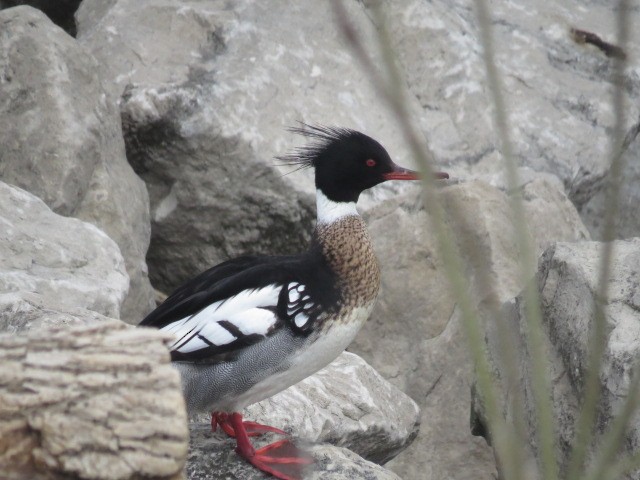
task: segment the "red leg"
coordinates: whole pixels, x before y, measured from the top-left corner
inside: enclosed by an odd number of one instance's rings
[[[218,424],[228,436],[235,437],[235,432],[229,421],[228,414],[224,412],[212,412],[211,417],[211,428],[214,433],[217,429]]]
[[[229,436],[236,438],[236,435],[234,429],[229,419],[229,415],[224,412],[212,412],[211,423],[212,431],[216,432],[218,424]],[[273,427],[249,421],[244,421],[243,424],[248,435],[249,436],[257,436],[266,433],[274,433],[282,435],[288,435],[283,430]]]
[[[312,457],[299,449],[288,440],[282,440],[256,450],[251,443],[243,422],[241,414],[235,412],[230,415],[230,422],[236,434],[237,444],[236,452],[252,464],[257,468],[272,475],[281,480],[302,480],[305,466],[312,464],[314,461]]]

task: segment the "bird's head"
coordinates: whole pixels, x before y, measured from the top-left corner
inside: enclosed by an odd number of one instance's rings
[[[394,163],[385,149],[379,142],[364,134],[354,130],[343,128],[304,125],[300,128],[293,128],[292,131],[312,138],[314,142],[295,151],[291,154],[280,158],[289,164],[298,165],[302,168],[311,167],[315,168],[315,185],[327,198],[334,202],[356,202],[361,192],[388,180],[420,180],[418,172],[403,168]],[[439,172],[435,177],[441,179],[448,178],[448,174]]]

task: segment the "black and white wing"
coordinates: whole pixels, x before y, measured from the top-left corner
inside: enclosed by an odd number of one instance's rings
[[[277,330],[281,326],[276,310],[281,286],[273,284],[261,288],[245,289],[230,297],[212,303],[196,313],[166,325],[161,329],[175,335],[176,340],[170,347],[174,359],[192,360],[215,356],[256,343]]]
[[[172,359],[178,361],[218,362],[231,359],[245,347],[258,343],[282,328],[290,328],[295,334],[306,335],[312,331],[321,311],[323,300],[327,297],[325,288],[318,288],[318,278],[311,278],[305,281],[300,278],[300,268],[294,257],[246,257],[221,264],[195,278],[181,287],[143,321],[140,325],[152,326],[174,334],[176,339],[171,346]]]

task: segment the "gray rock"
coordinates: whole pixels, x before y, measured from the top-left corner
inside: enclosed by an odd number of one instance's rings
[[[0,468],[3,480],[68,480],[73,479],[100,480],[181,480],[188,449],[188,433],[184,400],[180,392],[180,379],[177,371],[171,366],[167,348],[170,337],[156,330],[133,328],[118,320],[111,319],[104,322],[74,327],[64,326],[35,330],[18,335],[11,333],[0,334],[0,440]]]
[[[615,7],[607,2],[590,2],[587,7],[579,0],[569,0],[563,3],[518,1],[490,4],[496,60],[504,83],[504,102],[510,113],[509,120],[517,161],[522,165],[557,175],[562,181],[570,198],[580,210],[582,218],[589,228],[598,223],[601,213],[596,207],[582,207],[594,196],[600,196],[609,167],[609,136],[613,121],[611,105],[611,78],[614,60],[593,45],[576,43],[570,32],[572,27],[595,33],[605,41],[615,42]],[[405,0],[386,5],[385,11],[398,60],[405,75],[410,93],[418,99],[422,108],[418,121],[436,157],[449,163],[454,171],[476,174],[502,169],[501,157],[492,120],[492,107],[483,62],[477,18],[473,5],[467,2]],[[637,122],[640,112],[640,75],[636,67],[627,69],[626,85],[628,130]],[[638,29],[631,28],[626,58],[639,58],[640,46]],[[640,231],[635,214],[637,202],[623,204],[624,217],[631,220],[636,236]],[[629,10],[629,25],[640,23],[640,12],[636,7]]]
[[[538,283],[541,299],[545,336],[544,341],[545,357],[548,361],[548,378],[552,379],[552,392],[554,425],[558,439],[558,458],[562,463],[566,462],[574,441],[574,425],[580,408],[588,362],[588,344],[594,321],[593,302],[598,282],[598,273],[602,244],[597,242],[558,243],[546,250],[539,262]],[[628,394],[632,372],[640,355],[640,302],[637,273],[640,269],[640,239],[615,242],[613,267],[609,282],[609,297],[605,314],[607,338],[600,378],[602,397],[597,410],[596,434],[601,435],[609,429],[615,416],[619,412]],[[531,388],[531,360],[522,333],[526,330],[521,296],[504,305],[508,324],[518,346],[517,373],[520,384],[502,394],[501,400],[508,419],[515,415],[510,404],[516,391],[519,396],[516,400],[523,400],[530,445],[536,446],[534,427],[537,423]],[[640,420],[636,415],[630,422],[620,453],[636,453],[640,448]],[[487,336],[489,351],[500,378],[506,378],[502,351],[494,327]],[[476,413],[482,418],[482,407],[476,403]],[[640,479],[640,470],[626,478]]]
[[[384,379],[360,357],[346,351],[325,368],[273,397],[248,407],[243,413],[246,419],[282,429],[293,436],[306,442],[327,443],[347,448],[366,459],[383,465],[404,449],[414,440],[419,428],[419,410],[415,402]],[[198,415],[193,420],[203,426],[210,425],[210,415]]]
[[[385,466],[403,478],[419,480],[455,479],[460,480],[495,480],[498,476],[493,452],[483,437],[471,435],[469,427],[470,387],[474,382],[473,362],[470,357],[469,347],[459,312],[456,308],[448,320],[443,332],[432,338],[424,339],[419,351],[424,368],[413,373],[414,383],[427,385],[420,398],[421,420],[421,430],[414,444]],[[416,391],[419,385],[412,385],[412,390]]]
[[[147,192],[145,186],[132,170],[126,160],[118,109],[105,93],[97,74],[98,64],[87,52],[37,10],[24,6],[0,11],[3,34],[0,38],[0,126],[0,180],[16,185],[42,198],[55,212],[94,223],[118,243],[123,254],[131,281],[130,292],[123,305],[122,315],[127,321],[136,322],[153,307],[153,295],[144,261],[150,234]]]
[[[68,309],[85,308],[110,317],[118,317],[121,303],[127,292],[128,280],[122,256],[116,244],[100,230],[91,224],[55,214],[38,198],[21,189],[0,182],[0,221],[2,225],[0,243],[0,292],[11,293],[33,292],[41,295],[45,302],[51,301]]]
[[[146,259],[146,255],[150,240],[149,202],[146,187],[136,175],[127,162],[123,152],[121,157],[113,157],[94,170],[90,187],[74,215],[83,220],[94,224],[105,231],[120,247],[130,280],[129,291],[122,304],[120,319],[131,324],[138,324],[155,306],[155,294],[150,282]],[[121,139],[114,130],[114,141],[120,143]]]
[[[116,94],[122,93],[127,85],[155,88],[182,87],[173,96],[190,90],[202,98],[184,100],[184,136],[211,131],[209,136],[227,138],[237,136],[248,143],[254,156],[267,160],[288,150],[291,144],[290,136],[282,130],[299,120],[354,127],[366,130],[382,142],[400,162],[406,160],[408,149],[404,146],[396,122],[392,122],[369,81],[353,59],[334,23],[334,12],[329,3],[304,3],[294,5],[282,0],[265,5],[245,0],[237,1],[230,5],[222,0],[111,0],[84,0],[77,13],[78,39],[99,61]],[[373,25],[363,5],[349,3],[346,7],[362,34],[373,42]],[[159,100],[158,93],[152,89],[149,108]],[[296,29],[281,28],[283,24],[296,24]]]
[[[357,339],[354,351],[366,353],[365,358],[387,378],[397,379],[393,383],[411,394],[411,375],[406,373],[419,369],[412,348],[398,350],[397,342],[410,341],[416,349],[423,339],[433,338],[441,333],[450,319],[453,307],[441,261],[437,255],[434,235],[430,227],[418,187],[412,193],[387,201],[365,212],[382,272],[382,290],[374,313]],[[454,221],[453,209],[458,208],[469,227],[457,231],[461,249],[469,266],[469,276],[479,265],[473,263],[468,252],[473,248],[479,249],[488,263],[489,273],[499,297],[505,300],[519,293],[518,253],[513,237],[509,200],[501,178],[493,176],[483,181],[474,181],[445,187],[441,191],[446,217]],[[532,239],[540,253],[555,238],[566,240],[588,239],[588,233],[571,203],[563,193],[556,179],[550,176],[533,174],[524,179],[523,190]],[[478,301],[484,299],[490,291],[487,286],[474,284]],[[405,360],[388,361],[398,355]]]
[[[528,214],[526,220],[538,253],[542,252],[549,246],[557,241],[567,241],[590,240],[590,235],[588,230],[576,213],[576,209],[563,190],[562,182],[553,174],[537,172],[529,168],[520,168],[518,171],[525,209]],[[485,181],[505,194],[509,198],[510,190],[503,171],[501,173],[481,176],[478,178]],[[518,292],[511,287],[501,298],[511,297]]]
[[[640,201],[640,165],[637,160],[640,156],[640,139],[637,134],[640,130],[640,123],[630,130],[627,136],[629,141],[623,160],[625,164],[621,184],[618,189],[619,201],[619,211],[615,222],[617,238],[627,239],[640,236],[640,218],[637,213],[637,206]],[[580,207],[580,212],[594,239],[603,239],[603,229],[607,216],[605,208],[606,188],[608,177],[593,182],[593,193]]]
[[[309,449],[316,460],[314,468],[310,477],[311,480],[349,480],[353,479],[390,480],[401,480],[398,476],[392,472],[374,463],[364,460],[349,450],[344,448],[335,447],[331,445],[319,445]]]
[[[135,169],[148,184],[151,202],[153,234],[147,259],[154,285],[161,290],[170,291],[180,283],[209,267],[233,257],[248,253],[295,253],[305,247],[309,239],[315,215],[312,198],[309,194],[296,192],[266,160],[255,152],[241,134],[218,135],[213,127],[201,133],[184,135],[186,123],[192,122],[189,105],[206,105],[202,97],[190,89],[168,89],[132,91],[124,97],[122,106],[128,157]]]
[[[227,438],[221,433],[212,434],[209,426],[192,424],[190,429],[191,445],[186,467],[187,480],[216,480],[220,479],[235,480],[249,480],[266,479],[270,477],[254,468],[234,452],[235,440]],[[308,445],[294,438],[296,445],[312,454],[315,460],[314,464],[309,467],[305,475],[305,479],[312,480],[341,480],[356,479],[379,480],[400,480],[396,475],[380,466],[365,460],[347,449],[325,444],[315,445]],[[272,435],[268,435],[252,442],[258,447],[281,438]]]
[[[469,433],[468,420],[472,364],[468,357],[465,338],[454,313],[455,306],[418,188],[413,194],[387,201],[367,212],[369,227],[381,266],[382,289],[377,307],[350,349],[361,355],[394,384],[417,401],[421,409],[421,430],[416,441],[388,466],[402,477],[431,479],[450,478],[493,478],[495,471],[493,454],[488,446]],[[443,187],[440,192],[447,220],[455,226],[455,210],[467,224],[454,230],[473,290],[475,301],[480,305],[491,301],[502,302],[516,295],[521,288],[518,250],[513,236],[512,215],[502,180],[499,176],[487,177],[496,187],[482,180]],[[531,240],[540,253],[555,237],[570,240],[588,239],[588,233],[575,209],[553,177],[529,172],[522,187],[527,217],[531,227]]]
[[[567,375],[571,389],[563,394],[555,403],[559,410],[561,445],[566,449],[571,443],[571,426],[576,416],[579,395],[583,392],[584,380],[586,376],[589,331],[593,330],[593,295],[597,289],[599,261],[602,249],[602,243],[591,242],[580,244],[558,244],[546,251],[540,262],[538,278],[545,323],[547,327],[551,348],[554,353],[552,360],[556,369]],[[601,377],[602,401],[599,410],[598,433],[602,433],[608,428],[627,396],[631,374],[640,355],[640,300],[637,275],[640,268],[640,239],[636,238],[625,241],[615,241],[613,267],[609,282],[609,297],[605,314],[608,339]],[[640,449],[640,419],[636,418],[630,424],[624,448],[628,453]],[[640,471],[631,478],[640,479]]]
[[[249,407],[244,411],[247,418],[283,429],[296,437],[317,443],[325,442],[349,449],[368,460],[383,464],[395,456],[412,442],[418,432],[420,413],[415,402],[388,382],[361,358],[351,353],[345,352],[324,369],[271,398]]]
[[[14,292],[0,294],[0,332],[18,333],[27,331],[59,326],[67,327],[92,324],[108,318],[94,311],[81,308],[71,308],[67,305],[61,305],[53,297],[22,290]]]
[[[149,186],[154,234],[148,257],[153,282],[165,291],[213,264],[242,253],[293,253],[305,249],[315,216],[312,179],[309,171],[283,176],[292,168],[274,168],[273,155],[282,154],[304,142],[284,130],[300,121],[354,127],[366,131],[381,141],[398,161],[411,166],[396,125],[391,121],[368,81],[351,57],[334,25],[331,4],[304,2],[294,6],[286,2],[264,4],[248,2],[198,1],[193,2],[120,0],[107,9],[94,0],[85,0],[78,13],[79,39],[98,58],[119,94],[128,83],[121,108],[129,161]],[[371,22],[361,4],[351,3],[347,6],[370,39]],[[393,186],[383,186],[376,190],[378,196],[387,196],[401,188],[400,182]],[[282,29],[283,22],[297,25],[296,30]],[[366,195],[362,205],[372,201]]]

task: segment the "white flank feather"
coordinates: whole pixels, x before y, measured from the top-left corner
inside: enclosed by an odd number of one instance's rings
[[[241,314],[229,318],[228,320],[240,329],[241,332],[246,335],[257,334],[262,335],[266,335],[269,329],[274,325],[276,318],[273,312],[271,311],[259,308],[255,308],[246,311]]]
[[[265,335],[270,327],[275,323],[276,319],[273,313],[260,307],[273,307],[277,305],[280,286],[273,284],[266,287],[255,289],[245,290],[230,298],[213,303],[194,315],[181,319],[162,328],[162,330],[175,334],[177,338],[171,348],[179,346],[178,351],[185,353],[208,347],[207,343],[198,337],[199,334],[214,345],[225,345],[237,339],[234,335],[217,322],[226,321],[234,324],[244,335],[255,334]]]

